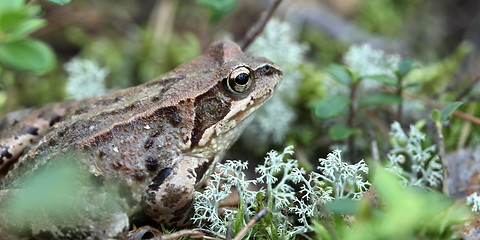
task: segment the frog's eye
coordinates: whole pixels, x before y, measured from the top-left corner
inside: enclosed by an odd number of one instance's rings
[[[248,90],[252,83],[251,74],[251,70],[246,67],[239,67],[237,68],[231,72],[227,80],[227,88],[231,91],[237,93],[242,93]]]

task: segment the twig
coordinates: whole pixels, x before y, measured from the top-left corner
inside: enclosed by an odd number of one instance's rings
[[[457,96],[455,101],[461,101],[479,82],[480,84],[480,77],[477,77]]]
[[[368,134],[368,135],[370,139],[371,151],[372,157],[374,164],[380,164],[380,159],[378,146],[374,131],[371,129],[369,129]]]
[[[383,121],[378,117],[378,113],[376,113],[372,111],[367,108],[362,108],[361,110],[365,115],[368,119],[369,122],[375,127],[377,131],[383,138],[388,139],[389,137],[389,130],[384,121]]]
[[[142,237],[148,232],[152,233],[155,237],[150,239],[161,240],[172,240],[188,236],[191,238],[216,239],[225,239],[225,237],[216,233],[207,230],[201,229],[188,229],[180,230],[170,234],[163,234],[157,229],[153,227],[149,226],[142,226],[144,227],[136,228],[129,232],[127,239],[143,239]],[[218,237],[219,238],[215,238],[206,236],[207,234]]]
[[[226,236],[226,240],[232,240],[233,236],[232,238],[233,234],[233,226],[232,221],[229,221],[227,228]]]
[[[268,10],[263,14],[262,15],[261,19],[258,23],[258,24],[253,27],[251,31],[249,31],[241,43],[241,49],[244,50],[250,45],[253,41],[263,30],[265,26],[269,19],[270,19],[277,8],[282,1],[283,0],[275,0]]]
[[[206,237],[204,233],[202,231],[196,230],[192,230],[187,229],[183,230],[180,230],[170,234],[166,235],[162,235],[155,238],[153,239],[160,240],[174,240],[179,238],[188,236],[191,238],[202,238]]]
[[[329,212],[326,208],[324,204],[320,203],[320,205],[319,205],[322,218],[320,218],[320,221],[330,235],[331,239],[335,240],[339,240],[339,238],[336,233],[335,228],[332,223],[333,223],[333,218],[332,220],[331,215]]]
[[[448,181],[448,171],[446,159],[446,154],[444,141],[444,137],[442,131],[442,123],[440,122],[436,122],[435,124],[437,131],[437,145],[440,157],[442,162],[443,168],[442,167],[443,173],[443,175],[442,190],[445,195],[449,196]]]
[[[467,121],[464,121],[461,129],[459,139],[457,145],[457,151],[458,151],[465,147],[465,144],[471,132],[471,128],[472,126],[471,122]],[[477,103],[473,103],[475,102],[469,104],[467,110],[467,114],[471,115],[475,112],[477,104]]]
[[[240,240],[247,232],[252,226],[267,214],[271,211],[268,210],[268,208],[263,208],[259,213],[255,215],[241,231],[237,234],[233,240]]]
[[[402,83],[403,77],[399,76],[398,78],[397,85],[397,93],[396,93],[398,97],[400,97],[401,100],[398,105],[396,116],[396,120],[401,123],[402,121],[403,105],[402,91],[403,93],[403,85]]]
[[[349,96],[350,100],[350,104],[348,110],[347,128],[351,129],[354,127],[354,123],[356,112],[356,110],[354,104],[355,101],[357,88],[360,81],[355,81],[357,82],[352,82],[350,85],[350,92]],[[351,163],[355,163],[356,155],[355,143],[354,134],[352,134],[348,137],[347,144],[348,144],[349,160]]]
[[[480,126],[480,118],[458,111],[454,111],[452,115],[456,117],[458,117],[464,120],[468,121],[472,123]],[[422,102],[426,105],[435,108],[440,108],[442,107],[438,104],[428,99],[424,99],[419,97],[412,94],[406,93],[405,92],[401,95],[410,99],[414,99]],[[393,93],[390,91],[384,91],[386,92]]]
[[[149,27],[152,33],[151,43],[156,45],[158,47],[163,47],[169,40],[171,36],[175,17],[176,10],[178,6],[178,1],[173,0],[161,1],[157,0],[154,7],[149,20]]]

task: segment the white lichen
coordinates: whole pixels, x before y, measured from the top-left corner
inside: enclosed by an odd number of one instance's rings
[[[326,159],[319,159],[320,165],[316,168],[322,172],[315,177],[319,178],[328,183],[333,187],[334,197],[337,199],[346,198],[359,199],[370,186],[371,184],[363,179],[364,175],[368,174],[369,169],[364,160],[362,160],[357,163],[352,165],[342,161],[340,150],[334,150],[333,152],[328,154]]]
[[[293,181],[298,174],[290,174],[294,171],[304,171],[298,169],[298,162],[293,159],[288,159],[284,160],[285,157],[293,154],[293,146],[288,146],[280,155],[275,151],[270,151],[265,158],[264,164],[258,166],[255,170],[261,176],[257,179],[259,183],[265,183],[266,188],[260,191],[264,191],[275,209],[280,209],[288,206],[295,197],[293,193],[294,191],[293,187],[287,184],[287,181]],[[283,173],[280,177],[276,175]]]
[[[66,91],[70,97],[77,100],[96,96],[101,96],[107,92],[105,85],[105,80],[110,70],[101,67],[95,62],[90,60],[84,59],[74,58],[68,62],[63,66],[68,75],[67,80],[66,87]]]
[[[471,205],[471,208],[473,212],[480,213],[480,194],[479,196],[478,192],[475,192],[466,197],[466,201],[467,205]]]
[[[346,198],[358,199],[371,184],[363,178],[368,172],[368,166],[362,161],[354,165],[350,165],[342,161],[339,150],[335,151],[327,156],[327,159],[319,159],[321,165],[318,169],[322,172],[311,172],[307,174],[305,170],[299,167],[297,160],[289,158],[294,153],[293,147],[289,146],[281,153],[270,151],[265,158],[264,164],[258,166],[255,170],[260,176],[254,180],[247,180],[242,172],[247,166],[245,162],[237,161],[228,161],[224,164],[219,164],[219,170],[212,175],[212,179],[203,193],[196,192],[194,221],[214,231],[221,233],[225,233],[227,222],[234,216],[238,216],[236,210],[228,209],[222,217],[218,213],[219,202],[228,195],[232,187],[238,190],[240,202],[240,207],[243,211],[245,223],[255,214],[251,209],[258,209],[262,206],[267,206],[274,216],[272,220],[279,236],[292,236],[313,230],[309,224],[310,217],[317,217],[322,215],[322,206],[326,203],[335,199]],[[263,185],[257,192],[246,189],[249,184]],[[299,186],[301,195],[299,197],[292,184]],[[286,209],[295,214],[295,218],[284,213]],[[264,196],[264,203],[258,202],[262,199],[256,199],[255,196]],[[301,225],[295,225],[293,220],[298,221]]]
[[[225,234],[228,222],[237,214],[237,210],[225,208],[221,210],[225,213],[219,216],[220,202],[232,193],[232,187],[236,188],[240,199],[242,200],[242,204],[253,204],[256,192],[248,190],[248,185],[253,184],[257,181],[253,180],[247,180],[243,171],[248,167],[247,162],[227,160],[224,164],[219,164],[217,167],[217,172],[213,173],[211,178],[207,186],[203,192],[196,192],[194,205],[195,213],[192,219],[196,223],[201,224],[209,222],[208,228],[218,233]],[[248,209],[244,208],[244,215],[247,217],[254,214]]]
[[[391,165],[389,169],[400,177],[404,185],[417,186],[428,188],[440,186],[443,178],[442,173],[442,167],[439,156],[435,152],[435,145],[425,147],[421,144],[425,139],[425,135],[418,129],[414,125],[410,125],[410,131],[408,136],[403,130],[398,122],[394,122],[391,126],[390,136],[392,136],[393,146],[388,155]]]
[[[292,235],[313,230],[308,221],[309,218],[322,216],[322,206],[327,202],[337,199],[349,198],[354,199],[359,199],[367,191],[371,184],[369,181],[364,179],[365,175],[369,172],[368,165],[362,160],[356,164],[350,165],[342,160],[340,150],[336,150],[328,154],[326,159],[320,158],[317,169],[321,172],[312,172],[306,177],[302,176],[302,180],[303,184],[300,191],[303,195],[301,199],[295,199],[295,205],[289,209],[296,213],[299,221],[302,225],[293,227]]]
[[[352,70],[358,73],[360,77],[376,75],[387,75],[395,78],[395,70],[397,69],[401,59],[400,55],[396,54],[389,54],[380,49],[376,49],[367,44],[363,44],[361,45],[352,45],[344,56],[343,59],[344,63]]]
[[[267,24],[264,31],[251,45],[247,51],[249,54],[266,57],[276,63],[283,70],[283,79],[278,89],[273,97],[263,108],[258,111],[255,119],[247,130],[248,133],[257,135],[259,140],[278,143],[282,142],[291,125],[296,118],[295,111],[288,103],[294,101],[298,98],[297,90],[303,75],[298,69],[304,60],[307,48],[306,46],[296,42],[295,38],[297,37],[292,28],[287,22],[283,22],[276,19],[271,19]]]

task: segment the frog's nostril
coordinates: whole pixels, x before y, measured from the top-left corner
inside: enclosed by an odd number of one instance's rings
[[[272,67],[268,64],[266,64],[266,65],[261,68],[263,69],[261,69],[264,74],[271,74],[272,72]]]

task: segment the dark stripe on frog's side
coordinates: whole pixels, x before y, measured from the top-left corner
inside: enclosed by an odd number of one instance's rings
[[[171,86],[172,86],[179,81],[184,79],[187,76],[183,75],[178,75],[177,77],[165,78],[163,79],[153,80],[149,82],[145,83],[145,87],[149,87],[147,88],[154,87],[161,87],[160,95],[161,94],[162,94],[171,88]]]
[[[72,109],[71,115],[91,115],[90,119],[94,121],[102,121],[108,118],[113,118],[122,119],[122,117],[134,112],[137,114],[141,114],[141,110],[145,105],[145,101],[141,100],[134,100],[129,96],[110,96],[106,95],[97,100],[93,99],[89,99],[81,100],[76,108]],[[148,88],[149,91],[156,94],[149,98],[153,104],[163,100],[163,95],[176,83],[185,78],[185,75],[179,75],[178,77],[164,78],[157,79],[135,87],[143,89]],[[82,117],[78,116],[76,117],[80,118]],[[125,121],[129,119],[124,119]]]
[[[95,103],[96,105],[105,106],[109,106],[116,103],[120,102],[125,98],[122,96],[117,96],[113,98],[111,98],[101,99]]]
[[[161,114],[165,115],[172,125],[175,127],[182,122],[182,119],[180,115],[179,114],[177,107],[173,106],[172,107],[168,107],[159,109],[154,112],[154,116],[156,114]]]
[[[227,100],[228,98],[226,97],[221,89],[223,87],[221,82],[215,86],[205,93],[201,95],[195,99],[195,115],[194,128],[192,132],[191,141],[192,143],[191,148],[196,147],[201,139],[205,130],[221,120],[227,115],[230,110],[231,105]]]
[[[177,107],[173,106],[170,107],[160,108],[156,110],[151,114],[137,117],[137,119],[123,123],[116,124],[94,136],[91,137],[84,142],[85,146],[94,143],[110,141],[113,137],[115,132],[120,131],[124,131],[129,128],[133,126],[137,125],[137,121],[141,121],[143,119],[155,118],[164,119],[168,120],[172,126],[176,126],[183,121],[178,112]],[[105,115],[112,114],[112,112],[104,112],[100,115]],[[94,123],[98,118],[98,122],[99,121],[105,118],[101,118],[95,117],[95,120],[91,123]],[[117,111],[115,110],[113,111],[115,114],[123,111],[121,110]],[[91,125],[89,124],[85,124],[86,126]],[[125,108],[131,107],[130,105]]]

